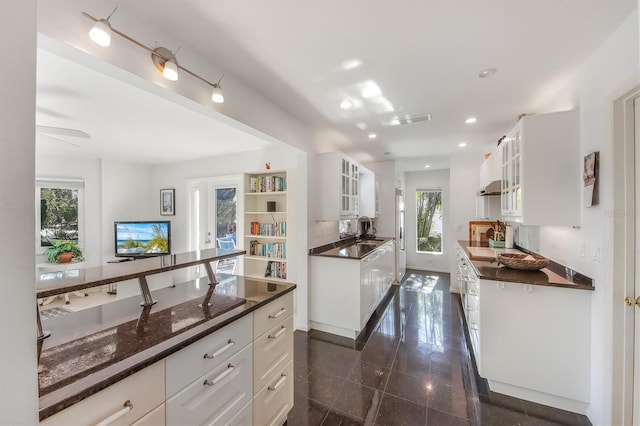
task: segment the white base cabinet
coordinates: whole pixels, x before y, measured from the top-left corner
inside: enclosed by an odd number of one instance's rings
[[[481,280],[479,300],[480,312],[479,325],[481,329],[479,374],[489,380],[491,390],[528,400],[584,414],[590,399],[590,321],[591,291],[485,280]]]
[[[361,260],[319,256],[311,256],[310,320],[311,328],[343,336],[352,339],[356,338],[365,325],[391,285],[394,281],[395,261],[395,241],[391,240],[377,248]]]
[[[233,426],[262,425],[283,425],[293,405],[294,380],[293,369],[293,293],[290,292],[162,360],[69,407],[42,421],[42,425],[94,425],[111,418],[111,425],[157,426],[162,425],[229,425]],[[131,410],[124,406],[126,400],[132,404]]]

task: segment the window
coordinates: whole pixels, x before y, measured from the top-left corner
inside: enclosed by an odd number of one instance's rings
[[[442,190],[438,189],[416,190],[416,204],[417,210],[416,219],[417,252],[421,253],[438,254],[443,254],[443,234]]]
[[[36,246],[37,250],[51,245],[53,240],[69,240],[77,242],[81,247],[83,243],[83,218],[84,208],[83,204],[84,188],[84,183],[79,181],[36,180],[36,209],[38,213],[36,218],[37,242]]]

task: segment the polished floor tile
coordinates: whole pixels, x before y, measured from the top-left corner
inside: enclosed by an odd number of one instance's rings
[[[555,425],[589,425],[587,417],[510,397],[491,393],[491,404],[481,402],[469,352],[466,343],[459,296],[449,292],[449,275],[419,271],[408,271],[401,286],[395,286],[360,336],[354,340],[314,330],[307,333],[296,330],[294,337],[294,406],[288,417],[287,426],[369,425],[373,426],[430,425],[438,426],[453,425],[525,425],[532,426]]]

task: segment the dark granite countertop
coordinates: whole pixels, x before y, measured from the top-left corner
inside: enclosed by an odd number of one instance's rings
[[[43,341],[39,369],[39,414],[41,420],[160,360],[268,303],[295,289],[295,284],[277,283],[219,274],[219,282],[211,299],[212,307],[199,307],[208,289],[206,277],[151,292],[158,303],[145,309],[140,306],[141,296],[131,297],[51,318],[43,317],[43,328],[51,332],[51,336]]]
[[[208,249],[177,254],[154,257],[87,268],[81,268],[58,272],[43,272],[36,275],[36,298],[43,298],[99,286],[173,270],[246,254],[246,250],[212,248]]]
[[[586,290],[594,290],[593,284],[591,279],[565,266],[559,264],[550,260],[548,267],[540,270],[532,271],[527,271],[508,268],[503,265],[498,265],[494,256],[482,255],[472,254],[469,248],[479,247],[490,248],[487,243],[474,241],[461,240],[457,241],[469,259],[476,273],[480,279],[489,280],[521,283],[526,284],[559,287]],[[516,249],[526,253],[532,253],[524,249],[516,246]],[[497,252],[505,251],[505,249],[493,249]]]
[[[330,257],[356,260],[360,260],[373,252],[377,248],[395,239],[394,238],[386,237],[380,237],[360,239],[354,237],[314,248],[309,251],[309,255],[313,256]]]

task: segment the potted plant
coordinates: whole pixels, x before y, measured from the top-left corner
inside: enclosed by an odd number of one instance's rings
[[[69,263],[72,259],[83,260],[82,253],[75,241],[65,240],[56,240],[52,242],[52,246],[45,251],[49,262],[54,263]]]

